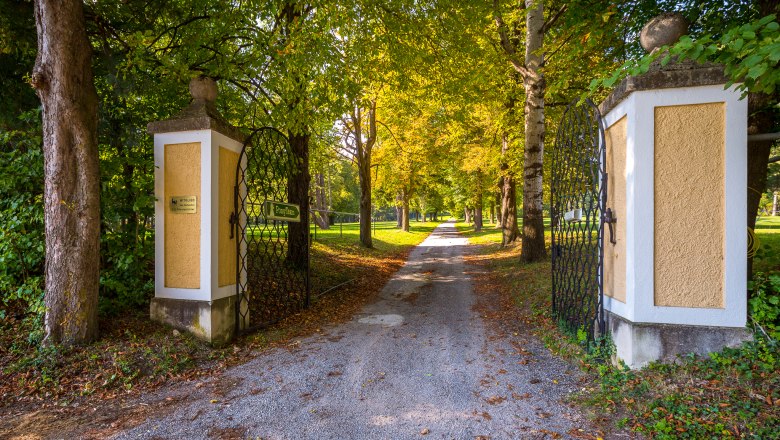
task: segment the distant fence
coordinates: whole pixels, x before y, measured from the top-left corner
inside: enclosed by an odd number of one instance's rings
[[[346,223],[360,223],[360,214],[358,213],[341,212],[337,211],[323,210],[311,209],[312,216],[319,214],[327,219],[329,226],[338,226],[340,237],[343,237],[343,225]],[[317,240],[317,234],[320,227],[316,220],[312,222],[314,224],[313,233],[313,240]],[[375,233],[375,221],[372,221],[373,232]]]

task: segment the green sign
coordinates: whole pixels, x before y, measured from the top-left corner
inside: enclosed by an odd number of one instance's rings
[[[278,220],[292,222],[300,222],[300,209],[298,205],[278,202],[274,201],[265,201],[264,206],[265,217],[270,220]]]

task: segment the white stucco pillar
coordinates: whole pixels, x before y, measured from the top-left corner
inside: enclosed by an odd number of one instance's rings
[[[193,100],[189,107],[172,119],[149,123],[148,130],[154,137],[155,169],[155,294],[150,311],[152,318],[193,333],[204,340],[216,344],[227,342],[234,336],[236,319],[236,240],[231,235],[230,217],[233,212],[233,191],[238,160],[243,144],[243,134],[223,120],[215,109],[216,85],[211,79],[195,79],[190,85]]]
[[[640,367],[653,360],[672,360],[678,355],[689,353],[703,354],[738,344],[749,336],[746,330],[747,176],[747,102],[734,87],[723,88],[727,80],[720,66],[684,63],[654,68],[645,75],[626,78],[600,107],[605,120],[609,179],[608,203],[618,218],[615,228],[617,244],[604,244],[604,304],[618,356],[631,367]]]

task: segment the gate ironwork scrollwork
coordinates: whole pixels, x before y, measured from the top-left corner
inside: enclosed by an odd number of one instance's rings
[[[291,258],[290,247],[295,241],[288,240],[290,229],[287,221],[269,219],[264,208],[267,201],[288,202],[288,185],[294,179],[302,178],[287,138],[275,128],[264,127],[253,131],[245,142],[239,158],[234,189],[234,214],[231,219],[235,229],[237,252],[237,291],[236,324],[238,330],[245,331],[270,325],[308,306],[310,298],[309,273],[309,251],[307,242],[303,251],[295,249]]]
[[[566,110],[558,129],[552,155],[551,201],[552,233],[552,266],[553,314],[561,325],[573,332],[586,332],[589,341],[595,340],[595,332],[603,334],[605,325],[603,305],[603,251],[607,193],[606,154],[604,130],[600,112],[591,100],[581,103],[573,102]]]

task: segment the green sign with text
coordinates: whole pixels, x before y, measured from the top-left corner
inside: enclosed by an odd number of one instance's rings
[[[278,202],[274,201],[265,201],[264,208],[266,218],[270,220],[278,220],[292,222],[300,222],[300,209],[298,205]]]

